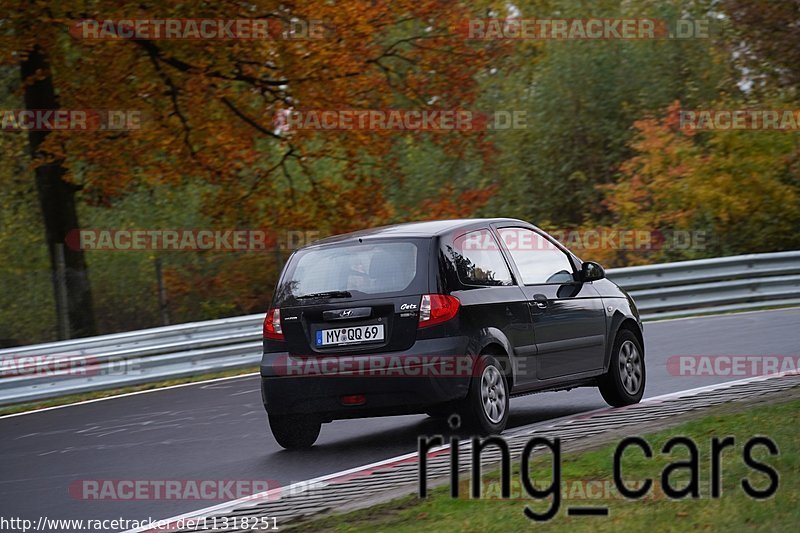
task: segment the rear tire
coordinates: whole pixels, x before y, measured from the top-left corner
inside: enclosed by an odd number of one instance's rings
[[[269,424],[272,433],[279,445],[288,450],[299,449],[308,449],[314,444],[318,437],[321,429],[321,422],[311,417],[303,416],[280,416],[269,414]]]
[[[507,378],[501,365],[495,357],[489,354],[483,354],[478,358],[476,367],[477,371],[471,381],[468,394],[461,412],[462,423],[467,429],[475,431],[480,435],[500,434],[505,428],[508,420],[509,410],[509,388]]]
[[[646,376],[644,352],[640,342],[634,333],[627,329],[621,329],[617,333],[611,355],[608,371],[598,379],[598,387],[603,398],[610,406],[619,407],[637,403],[641,400],[645,388]]]

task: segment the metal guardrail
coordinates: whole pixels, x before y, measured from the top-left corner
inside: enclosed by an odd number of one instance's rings
[[[199,322],[0,350],[0,405],[40,400],[71,394],[115,388],[239,368],[255,367],[261,358],[261,333],[263,313],[218,320]],[[613,269],[607,271],[608,277],[630,292],[645,320],[740,310],[758,307],[800,305],[800,251],[767,253]],[[66,360],[64,370],[53,370],[55,360]],[[19,375],[3,377],[10,365]]]
[[[745,255],[612,269],[607,272],[608,277],[624,288],[634,297],[643,319],[647,320],[749,309],[767,306],[800,305],[800,251]]]
[[[629,292],[644,289],[718,281],[729,279],[743,279],[796,274],[800,274],[800,251],[742,255],[658,264],[610,269],[607,272],[609,277]]]

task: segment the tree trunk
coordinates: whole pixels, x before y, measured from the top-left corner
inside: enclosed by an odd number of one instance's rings
[[[40,205],[44,221],[47,243],[50,259],[55,298],[57,303],[57,312],[67,312],[69,331],[65,335],[72,338],[96,334],[95,318],[87,267],[82,250],[70,249],[65,243],[65,237],[70,231],[79,229],[78,218],[75,203],[75,193],[79,188],[64,181],[66,171],[61,160],[53,160],[41,147],[49,131],[29,131],[30,153],[34,161],[48,161],[35,169],[35,177]],[[29,110],[58,110],[58,102],[48,61],[43,50],[37,45],[20,64],[23,83],[38,72],[41,77],[32,83],[24,85],[24,106]],[[66,303],[59,297],[57,245],[62,245],[65,265]]]

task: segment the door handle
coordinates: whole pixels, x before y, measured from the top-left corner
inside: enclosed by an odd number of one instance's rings
[[[546,308],[548,304],[548,300],[546,296],[542,294],[538,293],[533,295],[533,300],[534,298],[534,303],[538,308],[542,309]]]

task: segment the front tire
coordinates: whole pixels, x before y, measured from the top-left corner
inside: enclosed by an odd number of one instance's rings
[[[321,422],[310,417],[292,416],[280,416],[268,414],[269,422],[272,433],[279,445],[288,450],[301,449],[305,449],[310,448],[314,444],[318,437],[321,429]]]
[[[502,367],[496,358],[489,354],[484,354],[478,358],[476,367],[478,371],[472,378],[464,407],[461,413],[462,424],[481,435],[500,434],[505,428],[508,420],[509,410],[509,388],[507,378]]]
[[[598,379],[599,390],[605,401],[611,406],[618,407],[638,403],[643,396],[646,378],[644,352],[640,342],[634,333],[627,329],[622,329],[617,333],[612,352],[608,371]]]

